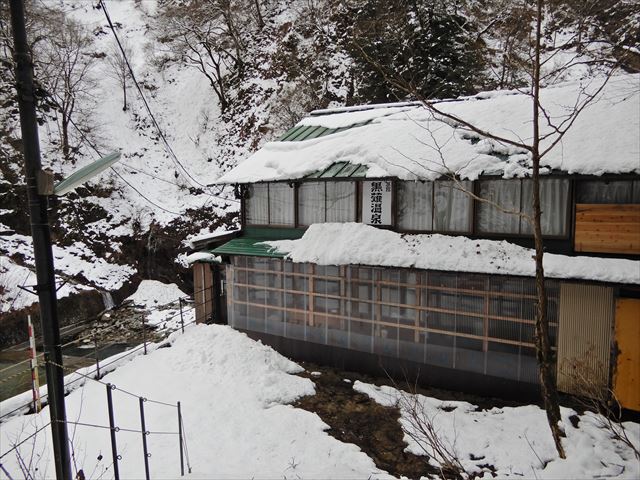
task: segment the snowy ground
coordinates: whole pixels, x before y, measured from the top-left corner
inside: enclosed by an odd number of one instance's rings
[[[288,405],[299,397],[316,393],[312,381],[295,375],[302,368],[269,348],[226,326],[193,325],[183,334],[177,333],[168,338],[172,348],[157,348],[148,355],[135,357],[104,377],[103,381],[115,384],[114,398],[116,424],[121,428],[140,430],[138,399],[119,390],[123,389],[146,398],[174,404],[181,400],[191,469],[190,478],[387,478],[387,474],[378,470],[371,459],[356,446],[340,442],[326,433],[327,426],[317,415]],[[478,464],[494,465],[499,477],[535,478],[637,478],[640,473],[638,462],[626,447],[610,439],[591,414],[582,415],[577,429],[567,419],[574,412],[563,409],[568,438],[565,442],[569,459],[561,462],[555,455],[543,412],[534,406],[477,411],[473,405],[463,402],[442,402],[428,397],[419,397],[427,415],[434,418],[443,437],[454,446],[466,468],[479,470]],[[88,478],[113,478],[108,429],[69,425],[75,452],[74,468],[83,469]],[[89,380],[67,396],[68,421],[94,425],[108,425],[105,385]],[[152,434],[148,436],[152,478],[176,478],[179,474],[178,440],[174,434]],[[117,437],[122,478],[144,478],[140,433],[119,431]],[[2,424],[2,453],[49,421],[47,408],[41,414],[15,417]],[[19,450],[27,459],[35,451],[34,462],[39,469],[35,478],[51,476],[53,471],[50,436],[48,427],[32,441],[26,442]],[[145,402],[147,429],[152,432],[175,432],[178,423],[174,407]],[[394,405],[398,397],[398,390],[356,382],[353,387],[385,405]],[[18,476],[20,472],[15,455],[9,455],[1,461],[11,475]],[[633,438],[640,443],[640,425],[626,424]],[[421,453],[415,443],[407,437],[410,452]]]
[[[125,299],[125,302],[130,301],[134,306],[145,310],[145,323],[156,328],[158,332],[171,331],[181,327],[182,323],[189,324],[195,320],[195,311],[192,305],[186,301],[184,301],[181,315],[179,299],[187,299],[188,295],[181,291],[177,285],[173,284],[167,284],[154,280],[143,280],[139,285],[135,293]]]
[[[377,470],[372,460],[353,445],[341,443],[324,432],[326,426],[315,414],[286,405],[301,396],[315,393],[311,380],[292,375],[302,368],[271,350],[226,326],[191,326],[184,335],[176,334],[171,338],[172,347],[158,349],[146,356],[139,356],[102,379],[121,388],[153,399],[171,403],[181,400],[193,478],[352,478],[387,477]],[[102,479],[112,477],[109,430],[82,426],[70,427],[77,466],[96,479],[108,467]],[[91,381],[67,396],[67,414],[70,421],[102,425],[108,424],[104,385]],[[175,478],[179,476],[178,441],[175,435],[152,435],[148,436],[152,478]],[[144,478],[140,433],[118,432],[118,447],[121,454],[120,471],[122,478]],[[15,418],[2,425],[2,452],[49,421],[47,408],[41,414]],[[139,429],[139,400],[115,390],[114,395],[116,421],[119,427]],[[175,408],[146,402],[147,431],[176,431],[177,420]],[[51,443],[48,429],[36,437],[35,446],[29,441],[20,449],[25,457],[36,451],[40,476],[51,476],[53,471],[52,455],[48,448]],[[15,456],[9,456],[1,461],[11,474],[16,476],[20,473]]]
[[[354,389],[369,396],[378,403],[388,406],[400,406],[404,432],[410,432],[414,423],[411,419],[413,412],[419,411],[423,417],[431,420],[444,444],[454,452],[467,472],[484,473],[485,478],[493,477],[483,465],[491,465],[499,478],[509,477],[542,479],[613,478],[624,478],[635,479],[640,477],[640,460],[636,458],[630,448],[610,438],[607,430],[601,428],[600,416],[588,412],[581,416],[576,428],[568,418],[577,414],[573,409],[563,408],[561,412],[567,437],[563,443],[567,454],[567,460],[558,459],[547,423],[545,411],[536,406],[507,407],[481,410],[471,403],[456,401],[442,401],[421,395],[412,395],[387,386],[379,387],[355,381]],[[413,428],[414,436],[405,434],[405,440],[408,444],[408,451],[417,455],[425,455],[425,449],[420,447],[424,437]],[[640,424],[628,422],[623,425],[636,446],[640,448]]]

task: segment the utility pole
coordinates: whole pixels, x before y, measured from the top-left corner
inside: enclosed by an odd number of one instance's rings
[[[22,0],[10,0],[11,17],[14,43],[14,52],[16,83],[18,98],[31,228],[34,250],[41,323],[43,332],[47,382],[56,473],[57,480],[71,480],[71,473],[64,393],[61,345],[57,311],[56,286],[49,224],[47,210],[47,196],[43,188],[38,188],[39,181],[44,188],[44,182],[41,165],[33,79],[33,66],[28,48],[23,5]]]

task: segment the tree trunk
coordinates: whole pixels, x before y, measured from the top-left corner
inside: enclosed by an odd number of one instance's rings
[[[62,151],[64,159],[69,161],[70,157],[69,134],[68,135],[69,123],[69,119],[63,112],[62,119]]]
[[[547,313],[547,298],[545,284],[543,262],[543,243],[541,227],[541,213],[539,183],[540,153],[540,134],[539,130],[540,110],[540,65],[542,6],[543,0],[537,0],[535,60],[533,75],[533,140],[532,151],[533,173],[533,200],[534,230],[537,304],[535,324],[535,341],[542,397],[547,418],[558,454],[560,458],[565,458],[565,453],[561,441],[566,434],[560,425],[561,419],[555,376],[553,368],[555,364],[549,334],[549,329]]]
[[[126,112],[127,110],[127,97],[126,84],[124,80],[122,84],[123,90],[123,108],[122,110]]]
[[[260,4],[260,0],[254,0],[254,4],[256,9],[257,20],[258,24],[258,29],[261,30],[263,29],[265,24],[264,21],[261,10]]]

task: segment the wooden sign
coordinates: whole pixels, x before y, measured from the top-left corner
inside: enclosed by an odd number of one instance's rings
[[[386,226],[391,225],[392,221],[391,209],[392,197],[392,181],[363,181],[362,208],[362,220],[364,224]]]

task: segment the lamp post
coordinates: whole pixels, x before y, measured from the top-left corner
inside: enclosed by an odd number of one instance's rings
[[[57,312],[57,303],[53,256],[47,210],[47,195],[53,193],[63,194],[73,188],[118,160],[120,154],[112,154],[80,170],[51,190],[47,183],[49,178],[42,170],[41,165],[36,110],[36,102],[33,81],[33,64],[29,53],[22,0],[10,0],[10,7],[14,46],[15,73],[23,148],[24,164],[37,282],[36,291],[38,295],[44,347],[48,392],[56,474],[57,480],[71,480],[72,476],[71,470],[64,393],[64,378],[62,353]]]

